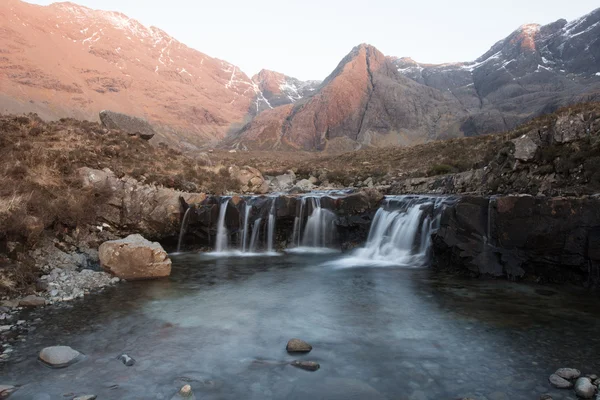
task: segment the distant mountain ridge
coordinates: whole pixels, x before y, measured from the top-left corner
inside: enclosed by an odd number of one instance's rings
[[[544,26],[533,24],[523,25],[506,38],[496,43],[489,51],[473,62],[432,65],[421,64],[409,58],[385,57],[373,46],[363,44],[352,50],[312,97],[278,109],[266,111],[223,142],[225,146],[248,148],[299,148],[309,150],[348,150],[366,146],[408,145],[431,140],[483,134],[511,129],[532,116],[553,111],[563,105],[600,98],[600,8],[574,21],[559,20]]]

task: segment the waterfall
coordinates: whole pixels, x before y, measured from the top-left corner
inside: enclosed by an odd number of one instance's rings
[[[244,214],[244,219],[242,237],[242,242],[241,246],[242,248],[242,252],[247,252],[248,250],[248,242],[249,218],[252,207],[248,200],[247,202],[246,200]]]
[[[216,241],[215,250],[217,252],[223,252],[227,250],[228,246],[228,231],[225,223],[225,219],[230,199],[226,198],[225,200],[221,202],[219,212]]]
[[[306,197],[301,197],[300,202],[300,207],[299,214],[295,217],[293,230],[292,243],[297,246],[301,246],[302,227],[304,215],[304,209],[306,202]]]
[[[187,222],[189,215],[190,211],[193,207],[188,207],[184,214],[181,225],[178,239],[177,250],[178,254],[181,250],[181,245],[183,241],[183,238],[187,228]]]
[[[271,253],[273,250],[274,237],[275,233],[276,211],[275,204],[276,206],[276,197],[272,198],[272,200],[268,219],[268,223],[267,246],[267,252]]]
[[[441,215],[444,208],[451,203],[452,199],[440,197],[416,196],[392,196],[387,198],[374,217],[365,246],[354,251],[353,256],[343,260],[337,265],[346,266],[375,264],[376,265],[399,265],[413,267],[425,266],[429,260],[431,235],[439,228]]]
[[[310,216],[308,217],[302,240],[302,247],[308,247],[321,248],[333,245],[336,215],[331,211],[321,207],[321,202],[319,197],[312,197],[311,200],[313,210]]]
[[[259,235],[260,226],[262,221],[262,218],[257,218],[259,219],[256,219],[253,225],[253,228],[251,237],[250,248],[250,252],[255,253],[257,249],[257,243]]]

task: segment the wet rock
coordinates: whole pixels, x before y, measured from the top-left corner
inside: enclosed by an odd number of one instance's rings
[[[552,374],[549,378],[549,382],[555,387],[561,389],[565,389],[570,388],[574,385],[573,384],[567,380],[555,374]]]
[[[134,280],[149,279],[165,277],[169,276],[171,272],[171,261],[165,251],[159,243],[148,241],[140,235],[131,235],[124,239],[105,242],[99,247],[99,256],[101,265],[106,271],[116,275],[119,279]]]
[[[94,400],[98,397],[95,395],[82,395],[84,396],[79,396],[74,398],[73,400]]]
[[[548,394],[544,394],[540,396],[539,400],[553,400],[552,396]]]
[[[575,391],[578,397],[586,399],[589,399],[594,397],[596,391],[596,387],[592,384],[590,379],[586,377],[581,377],[576,380],[575,386]]]
[[[126,354],[121,354],[117,359],[122,362],[123,362],[124,365],[128,366],[132,366],[134,365],[136,361],[131,357]]]
[[[289,364],[295,367],[309,371],[316,371],[320,368],[320,364],[316,362],[310,361],[296,360],[292,362]]]
[[[302,340],[294,338],[289,340],[286,347],[286,350],[291,353],[297,352],[300,353],[307,353],[311,351],[312,350],[312,346],[308,343]]]
[[[569,380],[576,379],[580,377],[581,376],[581,372],[579,370],[571,368],[560,368],[554,373],[557,375],[562,378]]]
[[[109,129],[119,129],[131,135],[138,135],[145,140],[150,140],[156,133],[150,124],[141,118],[133,117],[123,114],[105,110],[100,112],[99,116],[103,126]]]
[[[19,301],[19,306],[24,307],[37,307],[41,306],[46,305],[46,300],[42,297],[37,296],[33,295],[29,295]]]
[[[82,354],[68,346],[53,346],[45,348],[41,351],[39,355],[39,359],[47,365],[56,368],[61,368],[66,367],[75,363],[80,360]]]
[[[590,374],[586,376],[593,382],[598,379],[598,376],[595,374]]]
[[[0,385],[0,399],[4,399],[17,390],[17,388],[11,385]]]
[[[190,385],[184,385],[179,391],[179,395],[182,397],[187,398],[192,396],[193,394],[192,389]]]

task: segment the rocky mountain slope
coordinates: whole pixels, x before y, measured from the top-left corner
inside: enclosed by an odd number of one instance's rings
[[[10,113],[35,112],[47,119],[66,117],[97,120],[99,110],[108,109],[148,119],[161,132],[158,139],[183,148],[203,144],[223,138],[228,130],[243,126],[248,117],[248,111],[256,107],[261,96],[257,85],[234,65],[208,56],[186,46],[156,27],[146,27],[135,20],[116,12],[97,11],[71,3],[58,3],[45,7],[33,5],[17,0],[3,0],[0,4],[0,77],[2,88],[0,95],[0,112]]]
[[[348,150],[363,146],[409,145],[436,139],[483,134],[511,129],[531,117],[553,111],[562,106],[600,97],[600,8],[572,22],[561,20],[544,26],[532,24],[523,26],[496,44],[485,54],[473,62],[436,65],[422,65],[408,58],[386,57],[373,47],[363,44],[353,49],[326,80],[314,96],[264,113],[234,135],[224,141],[224,145],[243,146],[251,148],[300,148],[308,150]]]
[[[259,73],[252,77],[252,81],[256,84],[259,89],[255,103],[257,107],[251,111],[257,114],[265,110],[284,105],[296,102],[312,95],[319,87],[322,81],[301,81],[295,78],[273,71],[263,69]]]

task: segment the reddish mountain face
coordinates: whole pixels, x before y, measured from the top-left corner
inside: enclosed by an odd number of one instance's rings
[[[160,140],[189,148],[222,139],[228,131],[243,126],[258,97],[258,87],[236,66],[208,56],[186,46],[154,26],[148,28],[120,13],[97,11],[70,3],[58,3],[45,7],[33,5],[17,0],[1,0],[0,5],[0,112],[36,112],[45,118],[73,117],[97,120],[99,110],[108,109],[145,118],[158,128]]]
[[[290,104],[306,98],[312,96],[319,87],[322,81],[301,81],[295,78],[290,77],[280,73],[263,69],[251,79],[258,86],[259,92],[256,103],[257,107],[255,114],[257,114],[264,110],[270,109],[282,105]]]
[[[438,65],[421,64],[409,58],[385,57],[372,46],[362,45],[355,48],[323,83],[312,97],[302,99],[289,106],[262,113],[237,134],[229,136],[222,144],[246,148],[299,148],[309,150],[348,150],[368,146],[408,145],[436,139],[484,134],[510,129],[527,119],[573,103],[600,98],[600,8],[587,15],[569,23],[563,19],[545,26],[531,24],[522,26],[506,38],[500,41],[476,61]]]

